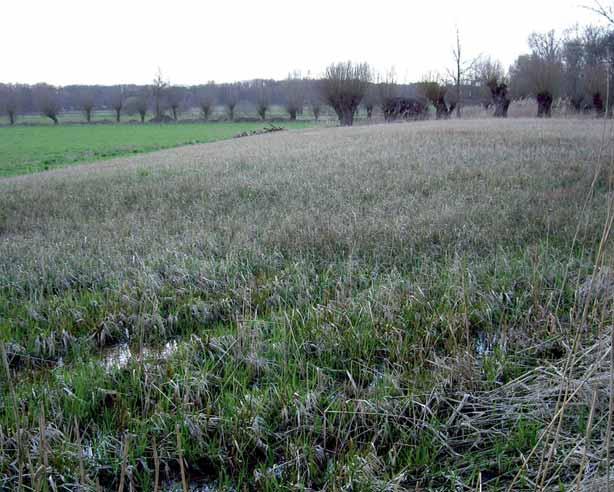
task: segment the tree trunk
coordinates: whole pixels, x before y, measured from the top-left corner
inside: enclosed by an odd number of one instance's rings
[[[146,113],[140,113],[140,115],[141,123],[143,124],[145,123],[145,119]]]
[[[87,110],[85,111],[86,121],[88,124],[91,123],[91,110]]]
[[[570,103],[574,110],[574,111],[579,113],[581,111],[582,107],[583,96],[572,96],[570,99]]]
[[[444,99],[442,98],[441,98],[437,101],[436,106],[436,118],[439,119],[446,119],[450,116],[450,112],[446,103]]]
[[[537,117],[542,118],[549,118],[552,116],[552,112],[553,96],[548,92],[542,92],[537,94],[538,112]]]
[[[15,123],[16,116],[14,111],[8,111],[9,121],[10,125],[14,125]]]
[[[596,93],[594,94],[593,95],[593,106],[598,116],[603,116],[605,112],[605,108],[603,100],[600,93]]]
[[[373,106],[370,106],[370,105],[366,107],[367,114],[367,118],[370,120],[372,119],[373,111]]]
[[[495,109],[494,116],[498,118],[507,118],[508,114],[508,110],[510,105],[510,101],[507,97],[503,96],[497,96],[494,100]]]
[[[177,120],[177,107],[172,107],[171,110],[172,108],[173,118],[176,122]]]
[[[293,110],[288,110],[290,116],[290,120],[292,121],[296,121],[297,117],[297,110],[291,109]]]
[[[457,118],[461,118],[462,117],[461,110],[461,93],[460,68],[460,64],[458,67],[458,75],[456,87],[456,97],[457,95],[456,104],[456,110]]]
[[[494,116],[500,118],[507,118],[508,114],[508,110],[511,103],[510,99],[507,96],[508,89],[506,83],[498,83],[494,80],[489,86],[491,93],[492,103],[495,107],[495,111]]]
[[[119,123],[120,123],[121,115],[121,108],[117,108],[115,109],[116,117],[116,122]]]
[[[343,110],[342,115],[342,123],[341,121],[342,126],[353,126],[354,114],[354,110],[350,109],[351,108],[347,108]]]

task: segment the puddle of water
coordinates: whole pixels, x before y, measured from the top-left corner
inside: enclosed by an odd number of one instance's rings
[[[123,343],[112,347],[104,351],[101,363],[108,371],[116,369],[121,369],[126,367],[132,359],[138,359],[139,355],[138,348],[132,349],[128,343]],[[166,359],[172,355],[179,348],[176,339],[168,342],[161,348],[144,347],[141,355],[144,361],[153,361]]]
[[[485,332],[481,331],[477,335],[475,351],[478,357],[484,357],[492,355],[498,343],[498,338],[496,334],[489,334]]]
[[[189,482],[188,487],[190,492],[222,492],[222,489],[219,488],[214,484],[209,483],[207,484],[198,483],[194,482]],[[183,487],[181,482],[174,482],[170,483],[162,484],[162,490],[165,492],[183,492]]]

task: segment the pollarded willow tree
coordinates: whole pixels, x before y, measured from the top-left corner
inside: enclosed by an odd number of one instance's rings
[[[380,104],[378,87],[376,83],[371,83],[363,99],[362,105],[364,106],[367,115],[367,119],[371,120],[373,115],[374,108]]]
[[[91,123],[92,117],[93,112],[95,107],[95,94],[93,88],[85,88],[80,91],[79,96],[78,102],[82,112],[85,117],[87,124]]]
[[[254,83],[256,90],[256,109],[259,116],[264,122],[266,119],[266,115],[271,105],[272,95],[272,85],[271,81],[262,79],[254,81]]]
[[[15,125],[17,113],[19,106],[19,99],[18,90],[16,86],[8,84],[9,85],[4,85],[0,84],[0,112],[4,113],[8,116],[10,125]]]
[[[563,78],[562,83],[564,93],[574,111],[580,111],[586,104],[586,96],[587,86],[586,82],[587,68],[587,60],[585,47],[579,35],[570,30],[567,33],[562,43]]]
[[[457,101],[449,102],[447,99],[448,89],[444,84],[440,77],[434,74],[429,74],[424,77],[424,81],[418,83],[417,86],[418,93],[425,99],[433,105],[436,111],[436,119],[446,119],[450,117],[456,106]]]
[[[145,123],[145,119],[148,111],[151,94],[149,88],[143,87],[125,100],[125,107],[128,114],[138,114],[140,118],[141,123]]]
[[[230,121],[234,121],[235,117],[235,110],[241,98],[241,82],[234,82],[236,83],[231,83],[220,86],[220,98],[226,108],[228,117]]]
[[[61,98],[59,89],[50,85],[42,83],[43,84],[38,84],[32,88],[33,97],[35,102],[35,105],[40,113],[52,120],[55,125],[59,124],[58,116],[62,109]]]
[[[172,116],[173,120],[177,121],[179,116],[180,111],[185,101],[187,96],[185,88],[180,86],[169,86],[166,91],[166,100]]]
[[[285,106],[290,118],[290,120],[295,121],[297,117],[297,114],[302,114],[305,100],[305,83],[300,72],[294,71],[293,73],[289,74],[287,79],[283,82],[283,89],[285,96]]]
[[[563,82],[563,68],[561,44],[554,32],[554,30],[544,34],[532,34],[529,39],[529,43],[532,53],[520,56],[510,70],[511,85],[517,97],[534,96],[538,104],[538,117],[551,117],[553,101],[560,95]]]
[[[481,86],[485,94],[486,101],[485,107],[494,106],[494,116],[503,118],[507,117],[509,108],[511,101],[508,95],[508,84],[505,72],[500,62],[487,57],[479,61],[474,67],[474,75],[475,79]]]
[[[108,104],[113,110],[115,114],[115,119],[118,124],[121,120],[121,114],[126,102],[126,95],[124,87],[119,85],[112,88],[109,97]]]
[[[355,63],[348,61],[346,62],[334,63],[328,66],[324,77],[322,81],[322,93],[324,100],[335,110],[341,126],[349,126],[353,125],[355,114],[369,87],[372,79],[372,71],[370,67],[367,63]]]
[[[581,40],[584,48],[584,87],[586,100],[585,109],[589,107],[595,110],[598,115],[603,115],[607,111],[611,116],[612,106],[612,69],[614,65],[614,33],[609,29],[592,26],[588,26],[583,31]]]
[[[216,101],[217,88],[214,81],[210,81],[205,85],[194,88],[194,97],[198,106],[201,111],[201,115],[204,120],[208,121],[214,109]]]

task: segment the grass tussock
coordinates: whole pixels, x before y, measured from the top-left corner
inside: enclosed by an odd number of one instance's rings
[[[31,490],[159,490],[209,486],[224,490],[597,490],[609,477],[612,394],[611,253],[608,224],[611,219],[610,149],[602,121],[510,121],[431,122],[292,132],[189,147],[0,181],[0,320],[3,373],[0,409],[0,488]]]

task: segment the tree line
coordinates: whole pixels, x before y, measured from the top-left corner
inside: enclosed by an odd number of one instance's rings
[[[398,84],[392,71],[383,75],[377,73],[366,63],[341,62],[328,65],[322,77],[312,78],[293,71],[285,80],[257,79],[240,82],[217,84],[213,82],[189,87],[169,84],[159,70],[149,85],[87,86],[77,85],[58,87],[43,83],[33,85],[17,84],[0,84],[0,109],[8,118],[10,124],[16,124],[19,114],[40,113],[57,124],[62,111],[81,111],[86,122],[91,122],[93,113],[97,108],[112,111],[115,121],[121,123],[123,115],[137,115],[142,123],[151,115],[150,122],[177,121],[182,111],[198,109],[202,119],[209,120],[217,106],[224,106],[227,119],[234,120],[239,103],[249,103],[261,120],[266,120],[272,106],[283,106],[290,120],[295,120],[307,107],[317,121],[324,106],[332,108],[342,125],[352,125],[358,109],[363,107],[369,119],[377,107],[386,120],[423,118],[432,111],[439,118],[448,118],[455,112],[461,117],[461,108],[469,104],[479,104],[491,109],[494,117],[506,117],[513,100],[530,97],[537,100],[537,117],[551,117],[554,100],[563,99],[572,111],[612,116],[612,70],[614,66],[614,33],[611,11],[602,9],[599,13],[610,21],[607,27],[586,26],[569,29],[559,36],[554,31],[533,34],[528,38],[529,52],[520,56],[507,71],[501,63],[489,57],[464,58],[459,32],[454,52],[454,67],[443,76],[436,73],[423,76],[421,81],[410,84]]]

